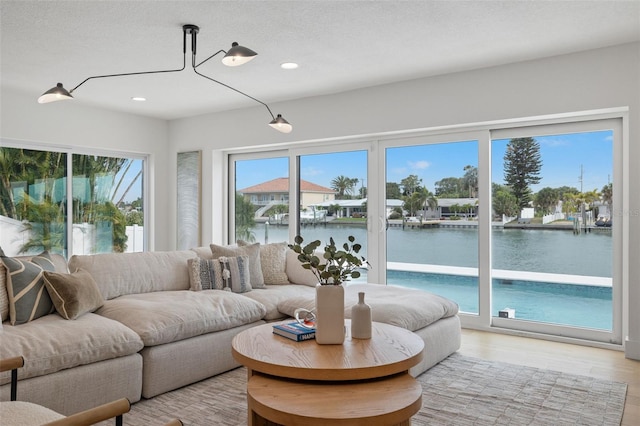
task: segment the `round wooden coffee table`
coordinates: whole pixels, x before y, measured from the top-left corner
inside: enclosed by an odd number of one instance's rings
[[[325,425],[329,424],[346,425],[410,425],[410,417],[421,409],[422,389],[419,383],[408,374],[408,370],[422,360],[424,344],[421,338],[408,330],[386,324],[373,322],[372,338],[367,340],[351,339],[348,334],[343,345],[320,345],[313,341],[295,342],[272,333],[272,324],[266,324],[243,331],[232,340],[232,351],[235,359],[248,368],[247,396],[249,425]],[[351,323],[346,319],[347,331]]]

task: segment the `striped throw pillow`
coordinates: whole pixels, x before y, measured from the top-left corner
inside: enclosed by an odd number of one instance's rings
[[[236,293],[240,293],[247,292],[252,290],[250,279],[249,262],[249,256],[238,256],[234,257],[222,257],[215,259],[211,259],[193,258],[188,260],[190,277],[191,290],[195,291],[212,289],[232,291]]]

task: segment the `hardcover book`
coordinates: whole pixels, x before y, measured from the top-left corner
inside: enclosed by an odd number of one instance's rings
[[[303,341],[313,339],[315,338],[315,328],[308,328],[303,326],[297,322],[293,322],[273,325],[273,333],[290,339],[296,341]]]

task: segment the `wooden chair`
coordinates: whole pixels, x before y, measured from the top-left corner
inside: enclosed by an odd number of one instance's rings
[[[14,357],[0,360],[0,372],[11,371],[10,401],[0,402],[0,416],[3,420],[2,425],[12,420],[21,424],[27,424],[22,419],[33,419],[34,424],[49,426],[86,426],[114,418],[116,426],[123,426],[123,414],[130,411],[130,403],[128,399],[124,398],[113,401],[66,417],[52,410],[33,403],[17,401],[17,370],[25,365],[23,357]],[[182,421],[175,419],[163,426],[182,426]]]

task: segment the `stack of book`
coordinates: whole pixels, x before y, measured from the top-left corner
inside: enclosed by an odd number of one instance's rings
[[[315,338],[315,328],[309,328],[302,325],[295,321],[288,323],[284,323],[273,325],[273,333],[290,339],[296,341],[303,341],[313,339]]]

